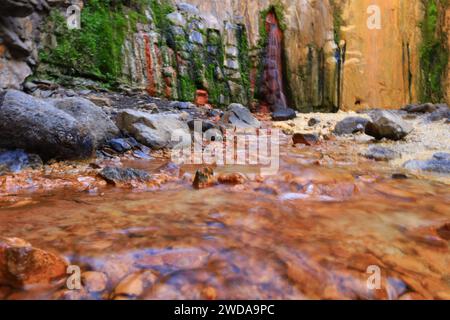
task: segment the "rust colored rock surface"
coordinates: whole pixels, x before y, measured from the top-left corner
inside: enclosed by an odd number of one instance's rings
[[[12,286],[18,288],[24,288],[29,286],[44,285],[48,285],[53,281],[62,278],[66,273],[67,262],[64,259],[54,254],[34,247],[22,239],[14,238],[0,238],[0,284]]]

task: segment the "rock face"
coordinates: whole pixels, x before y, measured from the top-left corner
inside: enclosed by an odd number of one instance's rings
[[[0,147],[11,149],[23,149],[29,152],[38,154],[43,160],[56,159],[71,159],[88,158],[93,154],[95,145],[95,140],[88,130],[84,127],[72,116],[56,108],[51,104],[18,91],[13,90],[9,90],[1,95],[0,100],[0,140]]]
[[[175,146],[179,141],[176,139],[172,140],[173,134],[175,133],[177,137],[182,136],[190,136],[189,128],[186,122],[181,119],[179,115],[173,114],[151,114],[139,111],[127,109],[120,112],[117,119],[118,127],[122,130],[127,132],[133,136],[136,140],[145,145],[155,149],[170,148]]]
[[[185,3],[170,0],[172,7],[158,5],[165,10],[152,11],[150,6],[138,10],[123,5],[119,14],[125,17],[133,10],[145,13],[138,23],[124,30],[125,36],[122,46],[108,51],[118,59],[112,62],[116,76],[129,86],[147,90],[150,94],[175,100],[194,101],[197,92],[207,92],[209,103],[223,107],[233,102],[250,105],[267,82],[272,84],[277,74],[260,71],[268,69],[264,61],[271,46],[263,36],[268,34],[264,30],[268,17],[276,17],[282,37],[280,47],[284,65],[278,68],[283,75],[288,105],[295,109],[304,111],[333,110],[358,110],[370,107],[395,108],[420,99],[420,57],[421,35],[420,24],[424,15],[423,0],[375,2],[371,0],[341,0],[327,1],[305,0],[231,0],[217,1],[189,0]],[[47,55],[69,44],[61,38],[61,32],[42,32],[55,24],[47,19],[50,9],[64,16],[69,2],[60,0],[46,1],[4,0],[0,12],[0,88],[20,88],[25,78],[31,74],[38,61],[38,45]],[[98,74],[89,74],[94,68],[81,69],[84,64],[77,61],[68,67],[62,67],[49,59],[38,65],[40,71],[52,70],[71,76],[72,70],[98,78]],[[448,14],[441,10],[438,28],[445,31],[449,29]],[[449,100],[449,81],[443,81],[443,91]],[[79,0],[74,3],[86,8],[91,5],[88,1]],[[269,81],[260,81],[269,74]],[[377,18],[379,8],[380,25]]]
[[[378,110],[371,114],[372,121],[367,124],[365,129],[365,133],[380,140],[386,138],[392,140],[400,140],[407,136],[407,135],[414,129],[409,125],[399,116],[391,112],[387,111]]]
[[[16,238],[0,238],[0,284],[12,286],[20,289],[28,286],[45,285],[50,284],[52,281],[60,279],[66,275],[67,262],[60,257],[48,252],[33,247],[24,240]]]
[[[48,6],[45,0],[40,0],[33,1],[27,0],[5,0],[0,2],[0,89],[20,89],[26,77],[32,74],[32,68],[36,66],[38,59],[39,28],[42,21],[42,16],[47,12]]]

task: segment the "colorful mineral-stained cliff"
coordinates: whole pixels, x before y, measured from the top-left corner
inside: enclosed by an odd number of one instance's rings
[[[277,67],[280,77],[271,82],[272,89],[280,91],[279,99],[283,100],[282,90],[272,87],[283,87],[287,106],[306,112],[313,111],[360,110],[368,107],[397,108],[411,102],[440,102],[449,99],[448,42],[449,14],[448,3],[441,0],[326,0],[322,1],[310,0],[138,0],[110,2],[106,0],[78,1],[55,0],[49,1],[5,1],[0,16],[0,88],[20,88],[27,77],[34,73],[33,77],[55,79],[67,85],[85,85],[94,81],[104,86],[147,90],[149,94],[175,100],[208,102],[217,106],[225,106],[234,101],[253,107],[272,99],[267,94],[267,56],[274,44],[270,43],[270,30],[266,28],[268,16],[278,24],[281,60]],[[66,9],[72,2],[82,9],[80,30],[67,30],[65,19]]]

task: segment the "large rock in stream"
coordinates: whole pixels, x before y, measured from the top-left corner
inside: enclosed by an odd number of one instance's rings
[[[72,159],[83,159],[92,156],[96,148],[103,142],[119,133],[118,129],[101,109],[85,99],[75,98],[52,100],[46,100],[38,99],[19,91],[9,90],[0,94],[0,148],[13,149],[22,149],[28,152],[37,154],[44,160],[55,159],[59,160]]]
[[[136,140],[145,145],[155,149],[171,148],[177,145],[180,141],[180,137],[187,137],[190,142],[190,133],[189,126],[179,114],[153,114],[129,109],[119,112],[117,119],[117,124],[119,128],[133,136]]]
[[[37,99],[31,96],[16,90],[8,90],[0,96],[0,147],[11,149],[23,149],[31,153],[35,153],[41,156],[45,160],[54,159],[65,159],[88,158],[94,153],[94,139],[84,127],[72,116],[58,109],[43,100]]]

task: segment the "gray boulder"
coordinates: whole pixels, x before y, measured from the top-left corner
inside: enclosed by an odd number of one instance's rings
[[[397,115],[392,112],[384,110],[377,110],[371,113],[371,121],[366,125],[365,130],[366,134],[380,140],[384,138],[397,141],[402,139],[408,135],[413,129],[410,125],[405,122],[401,117]]]
[[[117,124],[119,128],[133,136],[136,140],[145,145],[155,149],[172,148],[178,144],[177,138],[190,136],[190,132],[187,123],[182,119],[180,115],[174,114],[151,114],[130,109],[126,109],[119,113],[117,119]]]
[[[431,159],[422,161],[423,160],[411,160],[405,163],[404,166],[407,169],[412,170],[416,170],[432,172],[444,174],[450,174],[450,154],[446,153],[436,153]]]
[[[399,157],[399,154],[395,151],[391,149],[385,147],[377,146],[370,146],[368,150],[362,153],[363,156],[369,159],[372,159],[378,161],[387,161],[395,159],[395,158]]]
[[[339,135],[354,134],[360,132],[364,132],[366,125],[370,121],[366,119],[361,117],[349,117],[337,123],[334,130],[334,134]]]
[[[66,98],[62,99],[54,99],[48,101],[56,108],[69,114],[77,120],[80,125],[87,129],[94,138],[94,147],[97,148],[107,141],[118,136],[120,133],[119,129],[103,110],[92,102],[83,98]]]
[[[38,154],[43,160],[56,159],[76,159],[89,158],[94,152],[94,139],[90,132],[71,115],[55,107],[49,103],[16,90],[9,90],[0,94],[0,147],[10,149],[22,149],[30,153]]]
[[[228,106],[228,110],[222,117],[222,123],[226,125],[231,125],[235,127],[240,129],[259,128],[261,127],[261,123],[257,120],[247,108],[240,104],[234,103]]]
[[[443,120],[450,120],[450,108],[445,104],[439,104],[441,105],[437,105],[437,107],[435,111],[430,114],[427,118],[428,121],[435,122]]]

